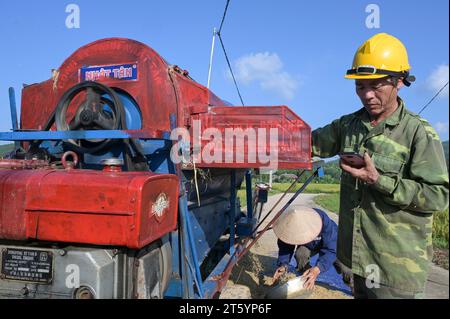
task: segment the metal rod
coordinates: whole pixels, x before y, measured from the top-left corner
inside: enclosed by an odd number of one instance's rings
[[[181,274],[182,284],[183,298],[188,299],[194,295],[193,285],[191,279],[196,274],[191,271],[188,261],[188,256],[190,244],[188,232],[187,213],[187,195],[184,183],[183,175],[181,169],[179,165],[176,166],[171,160],[170,162],[175,170],[179,180],[180,195],[178,200],[179,222],[178,229],[179,227],[180,241],[181,245],[180,249],[181,255]],[[192,250],[191,255],[192,257]]]
[[[305,171],[303,170],[296,179],[283,194],[278,200],[272,207],[268,213],[266,215],[258,224],[252,232],[252,233],[249,238],[252,237],[257,230],[263,223],[274,210],[283,199],[290,191],[296,184],[300,179],[302,175],[303,175]],[[262,213],[262,208],[261,211]]]
[[[19,129],[18,122],[17,108],[16,104],[15,91],[13,87],[10,87],[9,90],[10,110],[11,115],[12,129],[13,131],[17,131]],[[20,141],[15,141],[14,143],[16,149],[20,147]]]
[[[169,280],[168,288],[165,293],[164,297],[172,297],[183,298],[183,284],[181,279],[182,277],[182,254],[180,249],[181,245],[181,239],[179,227],[176,230],[169,233],[170,237],[169,242],[170,240],[172,251],[172,275]],[[180,214],[178,214],[178,220],[178,225],[180,225]]]
[[[87,130],[85,131],[28,131],[6,132],[0,132],[0,140],[11,141],[22,141],[45,140],[54,140],[77,139],[95,139],[99,138],[120,139],[131,139],[135,138],[142,139],[160,140],[161,139],[170,140],[170,133],[164,133],[159,136],[157,136],[151,132],[132,130]]]
[[[18,121],[17,110],[16,105],[15,92],[13,87],[11,87],[10,86],[9,91],[10,108],[11,114],[12,127],[13,131],[19,130],[18,129]]]
[[[232,170],[231,173],[231,177],[230,204],[231,207],[230,212],[230,219],[229,223],[230,231],[230,248],[229,250],[231,255],[234,254],[235,250],[234,246],[235,232],[234,224],[235,220],[236,212],[236,198],[237,194],[236,193],[236,170]]]
[[[252,175],[251,170],[248,170],[246,173],[245,177],[246,179],[246,191],[247,211],[247,219],[249,223],[252,218],[253,218],[252,196]]]
[[[191,277],[195,281],[195,273],[193,274],[192,268],[188,261],[188,249],[189,242],[187,217],[188,206],[187,193],[185,187],[183,175],[180,165],[175,165],[173,161],[169,157],[169,173],[176,174],[179,180],[179,185],[180,195],[178,201],[178,240],[179,262],[179,267],[181,270],[182,297],[186,299],[194,295],[193,284],[192,286]],[[171,127],[176,126],[177,120],[176,114],[171,114],[169,118]],[[168,141],[173,147],[174,141]],[[201,287],[197,284],[199,291],[201,291]],[[195,264],[197,264],[197,260],[195,258]]]
[[[181,254],[181,264],[182,282],[183,298],[190,298],[191,295],[193,295],[193,288],[191,284],[189,277],[193,274],[189,272],[187,260],[183,257],[186,255],[187,257],[187,244],[188,246],[187,233],[186,235],[187,229],[185,219],[184,200],[185,195],[179,198],[179,209],[180,215],[179,215],[181,227],[180,226]]]
[[[194,283],[195,283],[199,291],[200,298],[203,299],[203,292],[200,292],[200,288],[201,283],[197,277],[198,276],[193,276]],[[195,273],[195,271],[192,266],[188,259],[187,255],[185,255],[184,258],[185,258],[189,268],[191,272],[191,273]]]
[[[263,232],[262,229],[261,231],[257,232],[257,234],[261,234],[259,233]],[[267,230],[269,230],[273,229],[273,227],[271,227]]]
[[[216,32],[216,28],[214,28],[213,33],[212,43],[211,48],[210,58],[209,65],[208,74],[207,87],[209,90],[210,86],[211,72],[212,68],[213,58],[215,43]]]
[[[192,232],[192,229],[189,217],[189,213],[187,207],[187,201],[185,198],[183,201],[184,203],[186,228],[190,245],[191,254],[193,259],[194,259],[194,268],[195,272],[194,273],[197,283],[197,287],[200,297],[200,298],[204,298],[201,274],[199,266],[196,248]]]

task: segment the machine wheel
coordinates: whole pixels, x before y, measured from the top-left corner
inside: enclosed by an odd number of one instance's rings
[[[58,131],[79,130],[115,130],[119,129],[125,113],[121,100],[114,90],[105,85],[95,82],[86,81],[76,85],[64,93],[57,106],[55,112],[55,123]],[[97,139],[82,141],[77,141],[70,138],[69,142],[75,150],[81,153],[94,153],[106,148],[111,143],[111,139]],[[68,123],[66,117],[69,106],[76,96],[86,90],[86,98],[78,107],[75,115],[72,121]]]

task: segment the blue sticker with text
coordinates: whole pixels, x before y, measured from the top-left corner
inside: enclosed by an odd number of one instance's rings
[[[88,66],[80,68],[80,81],[96,81],[102,79],[125,80],[125,81],[136,80],[138,79],[138,71],[137,62],[132,64],[109,65],[105,66]]]

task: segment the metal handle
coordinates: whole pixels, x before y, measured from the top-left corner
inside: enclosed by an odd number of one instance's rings
[[[78,164],[78,156],[75,152],[71,151],[67,151],[69,152],[65,152],[62,157],[62,163],[65,169],[71,169],[75,168]],[[72,157],[72,161],[67,161],[67,159],[70,155]]]

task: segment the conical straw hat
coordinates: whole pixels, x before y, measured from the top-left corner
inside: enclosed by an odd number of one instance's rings
[[[281,240],[286,243],[294,245],[303,245],[312,241],[320,234],[322,226],[322,220],[319,214],[312,208],[297,205],[289,207],[278,219],[274,224],[273,229],[276,236]]]

